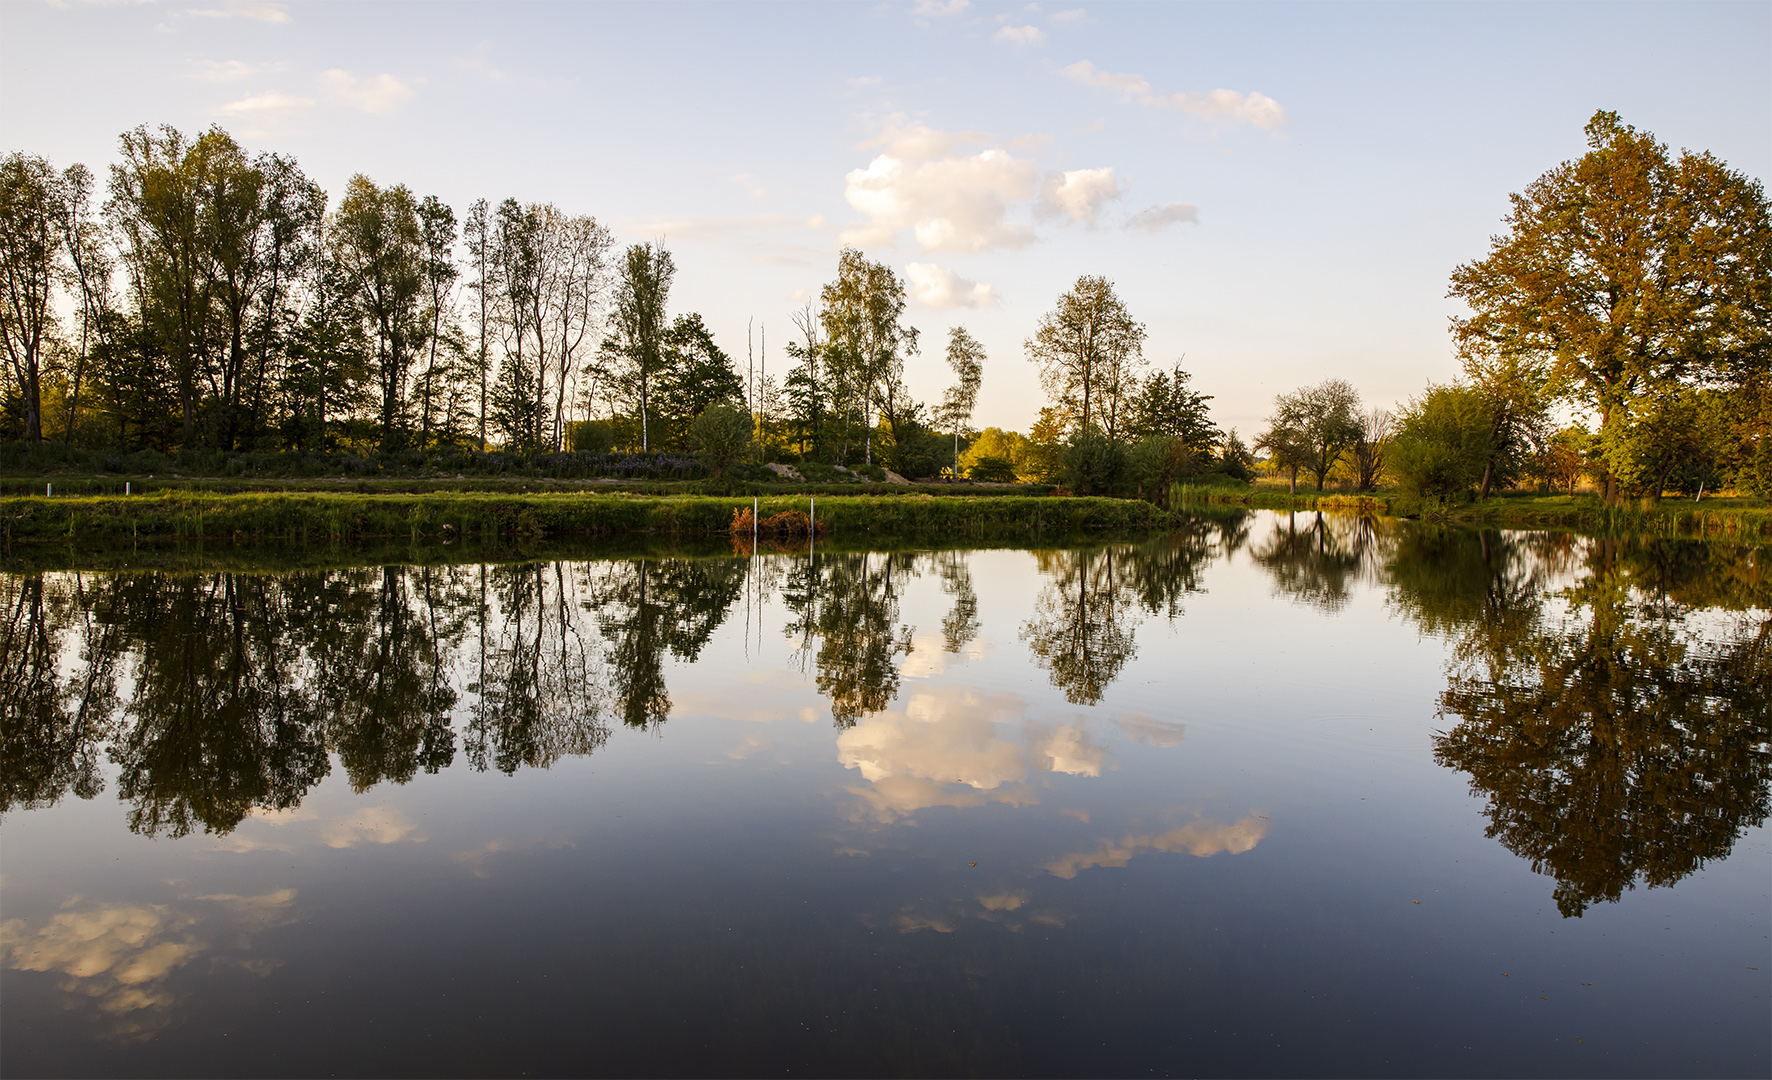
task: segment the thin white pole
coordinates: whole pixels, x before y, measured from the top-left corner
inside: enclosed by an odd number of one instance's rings
[[[46,497],[52,497],[52,484],[46,484]]]
[[[753,503],[753,556],[755,555],[757,546],[759,525],[759,499],[754,498]]]
[[[131,482],[126,481],[126,496],[131,494]]]

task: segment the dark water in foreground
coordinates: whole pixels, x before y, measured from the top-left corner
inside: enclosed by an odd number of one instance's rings
[[[1772,849],[1765,826],[1772,775],[1772,551],[1729,545],[1433,530],[1344,518],[1259,514],[1116,547],[378,567],[281,574],[58,574],[0,577],[4,766],[0,836],[0,1068],[7,1075],[745,1074],[1744,1075],[1772,1073]]]

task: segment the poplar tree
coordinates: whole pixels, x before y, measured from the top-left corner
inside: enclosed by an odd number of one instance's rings
[[[959,441],[964,429],[968,428],[975,408],[982,377],[982,364],[986,357],[984,348],[962,325],[951,328],[946,357],[948,363],[955,373],[956,381],[945,393],[942,409],[943,418],[953,430],[953,472],[955,479],[959,477]]]

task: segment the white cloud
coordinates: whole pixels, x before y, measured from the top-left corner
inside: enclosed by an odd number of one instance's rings
[[[1125,224],[1125,229],[1154,234],[1170,226],[1185,223],[1198,224],[1198,208],[1191,204],[1178,202],[1161,205],[1152,205],[1132,216]]]
[[[376,114],[392,112],[416,93],[414,87],[390,74],[359,77],[341,69],[326,70],[320,77],[320,84],[331,96],[360,111]]]
[[[1245,94],[1222,88],[1209,91],[1180,92],[1171,94],[1158,93],[1144,76],[1130,73],[1114,73],[1100,70],[1086,59],[1061,69],[1061,74],[1072,81],[1088,86],[1111,90],[1126,100],[1152,107],[1176,109],[1215,124],[1247,124],[1265,130],[1273,130],[1284,124],[1287,118],[1284,108],[1273,98],[1256,91]]]
[[[355,812],[350,819],[336,822],[323,833],[322,840],[330,848],[347,848],[363,843],[382,845],[396,843],[411,837],[414,841],[422,838],[411,836],[415,827],[399,809],[384,807],[366,807]]]
[[[194,16],[220,18],[238,17],[273,23],[289,23],[291,18],[284,4],[267,2],[260,0],[232,0],[218,8],[186,9],[185,14]]]
[[[999,306],[1001,298],[997,290],[989,284],[971,281],[960,276],[951,269],[934,264],[913,262],[905,265],[905,275],[910,297],[922,305],[939,309],[993,307]],[[942,656],[938,651],[931,655]]]
[[[1043,220],[1065,217],[1071,222],[1094,226],[1105,203],[1120,198],[1123,193],[1120,181],[1112,167],[1048,173],[1043,181],[1039,201],[1034,208],[1035,215]]]
[[[210,60],[191,61],[195,69],[189,77],[208,82],[221,83],[238,81],[254,75],[287,71],[290,66],[285,62],[258,64],[250,64],[237,60],[218,61]]]
[[[1152,95],[1153,90],[1149,82],[1143,76],[1132,74],[1117,74],[1098,70],[1090,61],[1084,60],[1061,69],[1061,74],[1072,81],[1084,85],[1112,90],[1129,100],[1142,100]]]
[[[1037,46],[1044,44],[1045,33],[1033,25],[1017,26],[1004,25],[993,36],[994,41],[1010,44],[1018,47]]]
[[[1019,159],[1000,147],[990,147],[972,155],[955,148],[985,141],[977,132],[951,133],[897,120],[875,143],[885,148],[866,168],[853,170],[846,176],[845,199],[868,218],[840,235],[842,243],[861,245],[894,245],[899,231],[910,229],[922,251],[974,252],[1024,246],[1033,239],[1031,228],[1006,220],[1010,204],[1032,197],[1038,173],[1032,162]]]
[[[1063,11],[1057,12],[1050,16],[1050,21],[1061,25],[1079,22],[1085,18],[1085,11],[1081,9],[1070,9]]]
[[[302,112],[313,106],[314,100],[275,92],[268,92],[251,96],[220,106],[217,111],[229,115],[259,115]]]
[[[1234,823],[1198,821],[1159,835],[1126,837],[1118,844],[1106,844],[1095,852],[1070,854],[1046,865],[1047,871],[1063,879],[1075,878],[1082,870],[1095,867],[1123,868],[1132,858],[1147,852],[1183,853],[1201,857],[1222,853],[1239,854],[1252,849],[1267,835],[1267,826],[1252,815]]]
[[[859,76],[850,78],[846,80],[847,84],[851,86],[858,87],[877,85],[881,84],[883,80],[881,76],[875,75],[870,76]]]
[[[955,17],[964,13],[972,7],[971,0],[915,0],[912,7],[913,16],[929,18]]]

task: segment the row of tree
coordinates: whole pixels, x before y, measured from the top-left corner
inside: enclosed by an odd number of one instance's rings
[[[605,225],[550,204],[476,201],[461,215],[438,198],[355,175],[335,202],[285,155],[248,153],[220,127],[191,138],[171,127],[126,132],[103,193],[84,165],[57,172],[44,158],[13,152],[0,161],[0,330],[7,356],[0,388],[0,435],[111,450],[258,452],[502,447],[520,453],[709,448],[721,462],[741,454],[837,465],[888,466],[911,476],[974,472],[991,479],[1071,479],[1082,490],[1151,486],[1216,454],[1223,440],[1180,367],[1145,378],[1144,333],[1103,277],[1082,276],[1041,321],[1025,350],[1040,367],[1052,402],[1032,432],[1039,454],[976,454],[963,461],[987,356],[965,326],[951,328],[943,354],[955,377],[939,401],[919,402],[905,387],[905,362],[920,353],[919,331],[905,322],[906,284],[890,267],[850,248],[839,253],[835,277],[795,317],[787,372],[769,372],[766,330],[741,369],[695,312],[671,314],[674,257],[657,242],[618,248]],[[1130,447],[1148,439],[1142,471],[1132,475]]]

